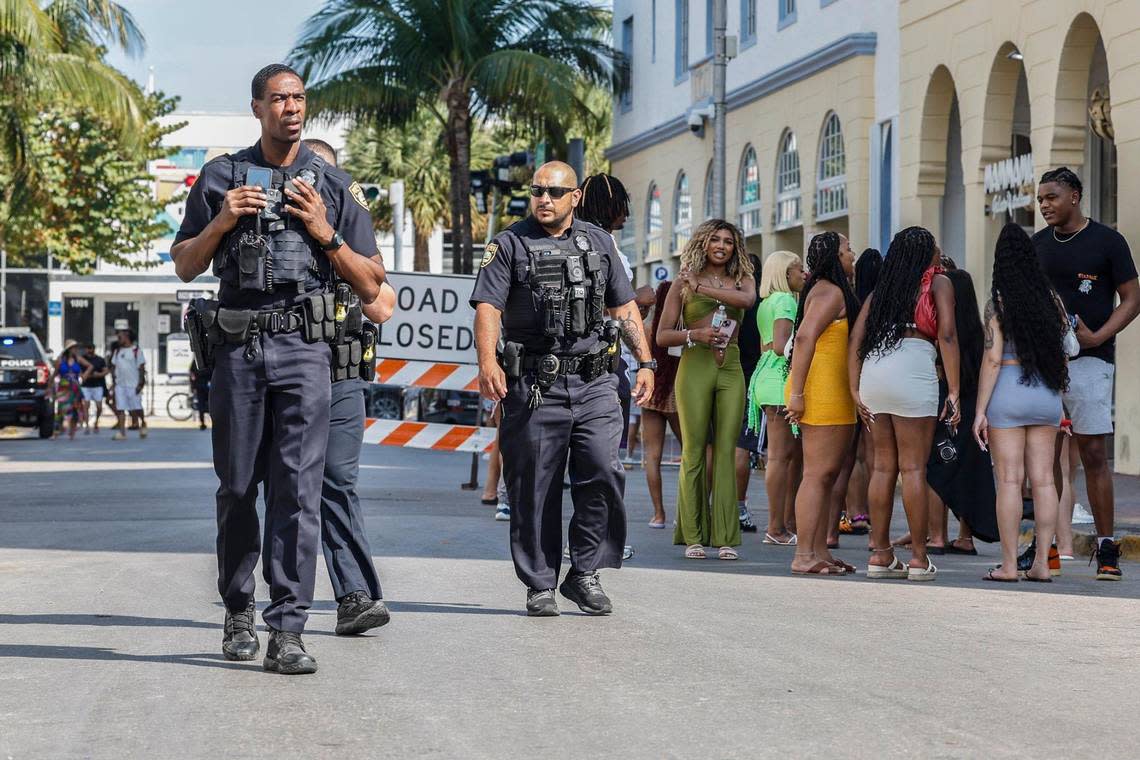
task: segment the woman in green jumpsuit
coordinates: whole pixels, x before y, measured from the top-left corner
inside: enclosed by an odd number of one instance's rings
[[[718,557],[728,560],[739,558],[734,547],[740,544],[735,471],[735,446],[739,436],[745,401],[745,381],[740,363],[737,339],[741,317],[754,301],[756,292],[750,264],[739,229],[725,220],[710,220],[699,226],[681,254],[682,270],[669,292],[656,338],[661,346],[685,346],[674,385],[683,441],[674,544],[686,545],[685,557],[696,559],[705,558],[704,546],[719,546]],[[705,449],[712,434],[713,454],[711,500],[707,485]],[[712,326],[721,320],[732,320],[732,332]]]

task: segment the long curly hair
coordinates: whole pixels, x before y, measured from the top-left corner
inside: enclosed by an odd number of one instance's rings
[[[733,253],[725,267],[726,274],[734,279],[735,285],[739,286],[743,279],[754,275],[753,264],[747,252],[742,234],[737,226],[723,219],[711,219],[698,226],[682,251],[680,258],[681,267],[699,275],[708,262],[706,250],[709,240],[713,234],[722,230],[729,230],[733,237]]]
[[[866,248],[857,260],[855,266],[855,292],[860,304],[864,304],[873,291],[879,277],[883,261],[881,253],[876,248]]]
[[[1066,328],[1056,296],[1046,275],[1040,265],[1031,239],[1019,225],[1011,222],[1004,226],[999,236],[995,249],[991,298],[992,307],[1005,341],[1011,342],[1021,367],[1021,384],[1032,385],[1040,382],[1053,391],[1067,390],[1069,378],[1066,359],[1062,344]]]
[[[960,392],[963,398],[972,397],[976,394],[984,350],[984,331],[979,312],[974,282],[971,276],[965,270],[955,269],[946,273],[953,286],[955,297],[955,320],[960,356]]]
[[[657,369],[654,374],[655,378],[654,391],[648,406],[659,408],[664,406],[673,392],[676,373],[680,362],[680,358],[670,354],[667,347],[659,346],[656,341],[656,335],[660,325],[661,317],[665,309],[665,304],[672,282],[666,281],[659,284],[656,293],[656,302],[651,329],[648,339],[652,356],[657,362]]]
[[[845,302],[846,317],[849,327],[853,324],[858,315],[860,306],[851,286],[849,277],[843,268],[840,260],[841,236],[832,230],[814,235],[809,244],[805,262],[809,274],[800,295],[794,326],[794,331],[798,332],[803,320],[809,295],[814,287],[821,282],[829,282],[840,288]],[[793,349],[788,353],[786,371],[790,373],[794,344],[793,340]]]
[[[895,348],[901,341],[909,325],[913,324],[922,276],[932,263],[936,248],[934,236],[924,227],[912,226],[901,231],[895,235],[890,245],[873,292],[866,325],[866,331],[858,352],[860,358],[865,359],[873,353],[884,354]]]

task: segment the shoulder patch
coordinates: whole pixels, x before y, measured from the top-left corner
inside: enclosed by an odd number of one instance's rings
[[[362,207],[367,210],[369,207],[362,188],[358,182],[353,181],[349,187],[349,191],[354,200]]]
[[[479,268],[483,268],[493,261],[498,251],[498,245],[494,241],[486,245],[484,254]]]

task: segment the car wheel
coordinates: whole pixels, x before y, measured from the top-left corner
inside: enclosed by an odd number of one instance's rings
[[[51,438],[54,432],[54,415],[45,411],[41,411],[39,418],[38,430],[39,434],[39,438],[44,439]]]

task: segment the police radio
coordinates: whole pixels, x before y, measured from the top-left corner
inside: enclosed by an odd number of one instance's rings
[[[273,291],[272,274],[267,268],[268,252],[268,238],[262,232],[261,223],[265,208],[255,218],[255,228],[242,233],[238,241],[238,250],[239,288]],[[257,187],[268,195],[272,182],[272,170],[262,167],[248,167],[245,182],[247,186]]]

